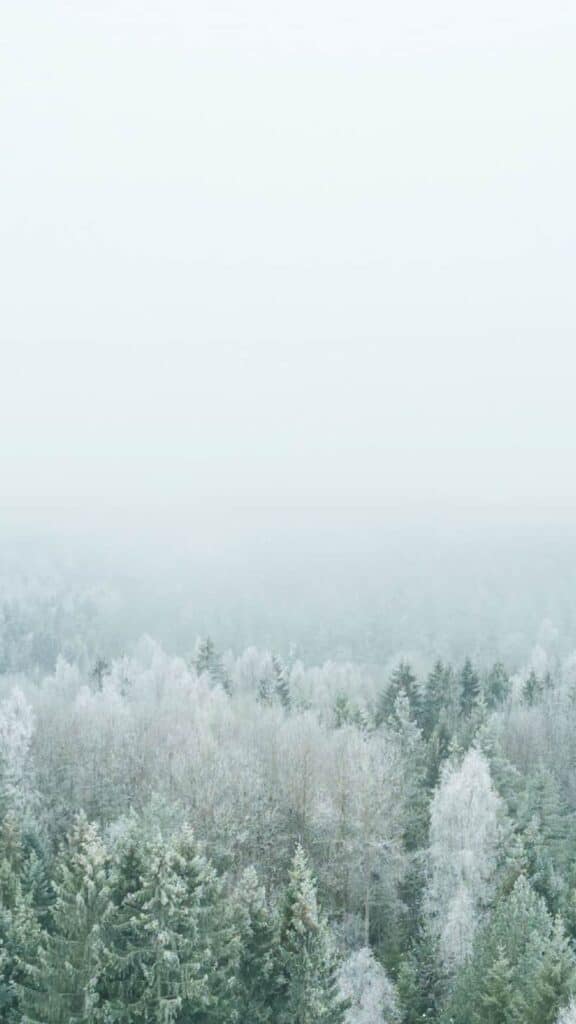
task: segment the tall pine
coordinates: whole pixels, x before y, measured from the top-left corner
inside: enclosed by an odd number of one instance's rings
[[[337,964],[331,936],[326,923],[319,913],[315,884],[302,847],[298,845],[293,859],[283,905],[278,955],[279,979],[274,1020],[280,1024],[342,1024],[346,1007],[338,992],[336,973]]]

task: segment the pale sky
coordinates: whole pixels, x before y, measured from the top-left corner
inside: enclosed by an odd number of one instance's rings
[[[5,0],[0,14],[1,204],[0,492],[3,509],[204,507],[403,507],[576,510],[575,295],[574,281],[576,148],[576,8],[572,2],[425,0],[401,2],[142,0]]]

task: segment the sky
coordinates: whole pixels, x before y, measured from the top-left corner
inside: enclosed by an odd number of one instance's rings
[[[407,1],[343,0],[226,0],[5,0],[0,17],[1,220],[0,257],[0,504],[5,518],[124,517],[133,522],[198,515],[230,521],[268,508],[289,516],[324,509],[360,522],[364,513],[533,515],[569,518],[576,509],[574,378],[576,179],[576,7],[560,0]]]

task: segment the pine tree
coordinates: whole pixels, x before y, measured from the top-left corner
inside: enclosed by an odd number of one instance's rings
[[[422,1024],[422,1022],[435,1020],[442,1000],[443,979],[439,970],[436,942],[428,929],[422,927],[415,940],[402,958],[397,974],[396,987],[401,1008],[403,1024]]]
[[[503,947],[498,945],[496,957],[489,967],[483,980],[478,995],[478,1005],[471,1008],[471,1024],[517,1024],[521,1006],[518,996],[514,988],[514,972]]]
[[[538,702],[544,690],[544,685],[532,668],[524,685],[522,694],[524,702],[530,706],[532,706]]]
[[[274,1021],[280,1024],[342,1024],[347,1004],[337,995],[336,962],[331,936],[326,923],[319,914],[315,885],[302,847],[298,845],[293,859],[288,887],[285,894],[279,944],[279,980]]]
[[[120,853],[111,873],[111,895],[113,906],[107,929],[106,967],[102,977],[102,997],[108,1004],[109,1019],[127,1024],[168,1024],[193,1021],[225,1022],[233,1008],[235,972],[239,953],[239,944],[233,921],[225,910],[221,885],[214,871],[200,853],[190,829],[185,828],[169,842],[158,838],[142,847],[132,839]]]
[[[575,831],[574,815],[569,811],[561,794],[557,779],[550,770],[541,767],[528,778],[518,816],[523,830],[523,839],[527,857],[528,869],[533,887],[546,898],[548,907],[555,913],[561,910],[568,895],[567,881],[573,858]]]
[[[536,933],[531,936],[528,946],[526,971],[528,992],[524,1000],[522,1024],[552,1024],[556,1017],[559,1003],[565,999],[567,995],[573,992],[576,982],[576,965],[574,955],[560,918],[556,918],[547,933]]]
[[[101,1020],[129,1024],[145,1020],[141,1011],[143,997],[147,982],[142,945],[142,921],[140,917],[142,882],[148,850],[146,845],[138,836],[136,823],[133,823],[113,853],[110,874],[110,906],[108,915],[104,923],[105,950],[103,956],[103,964],[98,986],[100,1001],[105,1008]]]
[[[206,672],[210,672],[214,666],[217,655],[214,644],[210,637],[198,638],[193,658],[193,663],[198,675]]]
[[[394,717],[397,699],[401,695],[405,697],[408,702],[411,714],[418,722],[421,706],[421,696],[418,690],[416,677],[408,663],[402,661],[392,673],[388,685],[381,694],[375,712],[375,726],[378,727]]]
[[[220,685],[229,694],[231,691],[231,682],[213,642],[210,637],[198,638],[194,655],[192,661],[195,669],[198,675],[204,674],[208,674],[215,685]]]
[[[5,817],[0,830],[0,951],[0,1020],[16,1022],[22,1020],[19,1005],[19,989],[31,976],[31,966],[40,941],[41,931],[33,903],[33,892],[22,884],[22,876],[27,860],[20,830],[14,816],[10,814]]]
[[[503,665],[497,661],[494,665],[486,677],[483,688],[484,698],[488,707],[492,709],[503,703],[510,691],[510,680]]]
[[[422,700],[421,724],[424,736],[428,739],[439,726],[441,713],[447,702],[449,695],[448,691],[450,683],[449,671],[439,659],[435,664],[433,670],[428,676]]]
[[[234,999],[234,1009],[239,1021],[249,1021],[253,1024],[267,1024],[272,1021],[272,1003],[275,980],[274,974],[277,937],[275,923],[267,902],[264,888],[260,884],[255,870],[249,867],[239,879],[232,897],[232,917],[239,942],[238,959],[235,968],[236,985]]]
[[[480,679],[469,658],[467,658],[461,671],[459,676],[460,692],[460,704],[463,715],[469,716],[477,705],[480,694]]]
[[[99,999],[97,989],[103,961],[102,926],[108,907],[108,892],[106,875],[107,855],[95,826],[88,823],[84,815],[78,815],[58,860],[54,885],[55,901],[50,913],[50,928],[44,937],[34,969],[32,982],[20,989],[25,1024],[93,1024],[98,1010]]]
[[[566,1002],[574,988],[575,957],[559,919],[554,920],[547,910],[543,899],[534,892],[526,878],[521,875],[509,896],[499,902],[491,918],[478,936],[472,957],[458,976],[443,1018],[455,1024],[491,1024],[495,1021],[513,1024],[553,1024],[560,1005]]]
[[[292,704],[289,678],[287,670],[279,658],[275,654],[272,659],[272,663],[275,693],[280,703],[285,710],[290,710]]]

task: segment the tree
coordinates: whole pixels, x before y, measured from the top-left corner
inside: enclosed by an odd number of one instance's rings
[[[340,996],[349,1003],[344,1020],[344,1024],[395,1024],[400,1018],[395,990],[383,967],[375,958],[370,947],[363,947],[350,955],[341,966],[337,976]]]
[[[19,987],[31,978],[33,961],[40,943],[41,931],[33,903],[34,892],[32,888],[23,886],[22,875],[27,858],[19,827],[14,817],[10,814],[4,818],[0,831],[0,1020],[16,1021],[21,1019],[19,1003]]]
[[[197,639],[195,651],[192,661],[198,675],[207,674],[215,685],[220,685],[227,693],[231,693],[231,682],[213,642],[210,637],[206,637]]]
[[[430,880],[425,903],[431,933],[437,937],[440,959],[448,974],[460,967],[471,953],[473,938],[484,908],[489,901],[496,865],[500,833],[501,801],[493,788],[487,761],[477,749],[471,749],[460,764],[454,763],[446,765],[431,805],[430,840],[429,854]]]
[[[468,717],[477,705],[481,693],[480,679],[472,664],[471,660],[467,658],[459,675],[460,693],[460,700],[461,710],[464,715]]]
[[[319,913],[315,885],[302,847],[298,846],[294,855],[283,907],[278,956],[279,984],[277,992],[275,1021],[284,1024],[343,1024],[346,1006],[337,991],[336,959],[328,926]]]
[[[272,658],[272,663],[275,693],[280,703],[285,710],[290,710],[292,701],[291,696],[289,676],[288,672],[286,668],[278,657],[275,654]]]
[[[503,703],[510,691],[510,680],[503,665],[498,662],[495,663],[485,679],[483,689],[483,695],[487,705],[490,709],[494,708]]]
[[[89,823],[84,815],[78,815],[57,862],[54,886],[56,899],[51,910],[49,931],[45,933],[33,971],[31,983],[22,986],[21,997],[24,1020],[29,1024],[93,1024],[99,1007],[98,982],[103,963],[102,924],[106,917],[109,900],[106,873],[107,855],[95,825]]]
[[[564,902],[567,897],[569,872],[574,860],[574,846],[575,826],[574,815],[569,810],[561,793],[557,778],[549,769],[541,766],[528,777],[522,802],[518,814],[531,882],[534,888],[546,898],[548,907],[556,913],[564,909]]]
[[[110,908],[104,927],[105,950],[98,986],[101,1003],[106,1007],[103,1019],[129,1024],[143,1019],[140,1009],[147,982],[141,939],[142,925],[140,914],[142,886],[148,850],[145,842],[138,836],[138,821],[132,821],[126,834],[117,845],[113,854],[109,880]]]
[[[532,668],[524,685],[522,694],[524,702],[531,706],[538,702],[544,691],[544,686],[542,680],[538,677]]]
[[[169,842],[159,837],[142,846],[131,838],[122,851],[111,873],[111,894],[113,906],[107,931],[108,946],[102,987],[112,1020],[132,1024],[171,1024],[175,1022],[227,1020],[234,994],[233,982],[238,956],[238,940],[224,910],[221,885],[214,871],[199,851],[191,830],[185,827]]]
[[[235,968],[236,985],[234,999],[234,1009],[240,1021],[249,1021],[253,1024],[266,1024],[272,1020],[272,1003],[275,979],[274,974],[277,937],[275,922],[267,902],[264,887],[260,885],[254,868],[248,868],[239,879],[232,897],[232,916],[239,941],[238,959]]]
[[[569,1004],[562,1009],[556,1019],[556,1024],[576,1024],[576,1000],[571,999]]]
[[[405,697],[408,702],[411,714],[417,719],[419,714],[421,699],[417,686],[417,680],[408,662],[401,661],[390,677],[389,683],[380,696],[375,714],[375,723],[376,727],[393,718],[395,712],[397,699],[401,695]]]
[[[8,698],[0,702],[0,809],[16,812],[21,820],[32,817],[33,793],[30,775],[30,754],[34,728],[34,718],[32,709],[20,689],[14,688]]]
[[[442,661],[438,660],[435,664],[432,671],[428,676],[422,700],[421,725],[424,736],[429,739],[440,722],[441,712],[448,702],[451,683],[451,674],[449,669],[445,667]]]
[[[473,954],[458,976],[443,1019],[458,1024],[509,1024],[553,1024],[560,1005],[568,999],[573,990],[575,977],[575,958],[560,920],[554,920],[547,910],[544,900],[536,894],[525,877],[521,876],[508,896],[499,902],[491,918],[478,935]]]

